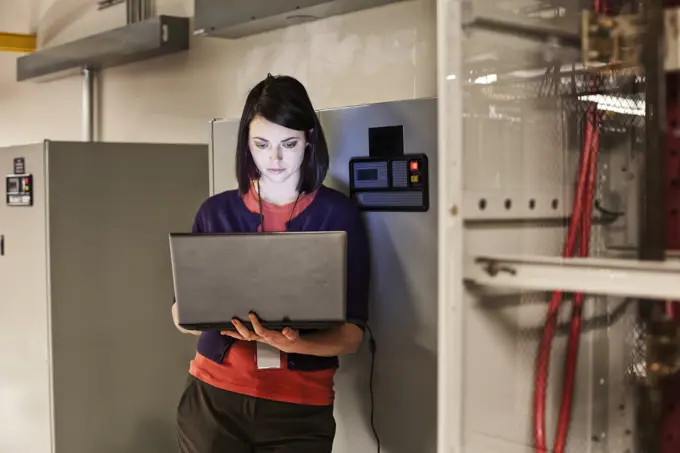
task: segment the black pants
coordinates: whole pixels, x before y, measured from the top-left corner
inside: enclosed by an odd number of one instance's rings
[[[177,417],[179,446],[182,453],[331,453],[336,426],[333,414],[333,406],[310,406],[278,402],[237,394],[213,387],[197,379],[191,377],[179,404]]]

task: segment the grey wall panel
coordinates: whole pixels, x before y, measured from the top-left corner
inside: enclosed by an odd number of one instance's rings
[[[437,138],[436,99],[424,99],[393,102],[321,111],[319,115],[328,141],[331,157],[331,167],[325,184],[347,193],[349,185],[348,163],[353,156],[368,156],[368,127],[403,125],[405,153],[427,153],[430,163],[430,210],[425,213],[368,213],[365,217],[370,236],[373,265],[371,308],[371,324],[378,343],[375,379],[376,425],[382,440],[384,453],[435,452],[436,401],[437,273],[437,195],[436,164]],[[336,383],[337,398],[336,403],[337,434],[334,453],[374,452],[375,446],[369,422],[370,412],[369,385],[370,355],[366,346],[359,355],[343,357]],[[234,157],[238,120],[214,122],[213,139],[215,192],[237,187],[234,178]]]
[[[180,334],[174,327],[170,313],[173,291],[169,257],[168,232],[189,231],[196,209],[208,194],[208,146],[52,142],[49,146],[52,295],[51,302],[56,453],[124,452],[166,453],[176,451],[175,410],[187,376],[189,361],[194,353],[195,337]]]
[[[4,256],[0,256],[0,453],[49,453],[51,443],[50,422],[48,318],[46,309],[47,293],[47,276],[45,215],[46,203],[45,178],[45,165],[43,144],[0,148],[0,174],[3,188],[0,203],[0,235],[4,235]],[[5,200],[5,175],[13,173],[13,158],[25,157],[26,170],[33,174],[35,195],[33,207],[7,207]]]

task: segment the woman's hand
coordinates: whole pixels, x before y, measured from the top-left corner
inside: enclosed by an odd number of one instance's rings
[[[298,331],[290,328],[284,328],[281,332],[264,328],[255,314],[251,313],[248,318],[252,324],[253,331],[251,331],[240,321],[236,319],[231,321],[237,331],[221,331],[222,335],[229,336],[235,339],[243,341],[257,341],[268,344],[285,353],[297,353],[303,341],[300,337]]]

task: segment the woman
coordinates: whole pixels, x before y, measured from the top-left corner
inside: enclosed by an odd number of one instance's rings
[[[348,282],[347,323],[331,330],[299,332],[289,328],[278,331],[264,329],[255,316],[251,315],[252,331],[238,320],[234,320],[235,331],[205,332],[200,335],[196,355],[190,365],[190,382],[180,401],[178,411],[178,442],[183,453],[331,453],[335,431],[333,378],[339,362],[337,356],[356,352],[361,347],[368,311],[369,261],[366,233],[357,208],[346,196],[322,185],[329,165],[328,149],[322,128],[304,86],[293,77],[269,75],[249,92],[242,114],[238,135],[236,165],[239,188],[213,196],[202,205],[195,218],[193,231],[199,233],[309,231],[347,231]],[[258,357],[271,356],[273,351],[280,356],[280,367],[271,369],[258,368]]]

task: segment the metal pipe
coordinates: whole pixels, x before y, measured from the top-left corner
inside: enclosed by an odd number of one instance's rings
[[[143,19],[145,20],[149,19],[154,15],[153,0],[141,0],[143,5]]]
[[[556,28],[544,27],[532,25],[518,24],[507,21],[484,17],[478,17],[465,26],[480,29],[492,32],[517,36],[528,39],[541,42],[555,41],[561,46],[581,49],[581,34],[569,32]]]
[[[152,17],[153,13],[153,4],[152,0],[126,0],[126,5],[127,23],[130,24],[146,20]]]
[[[88,68],[83,68],[83,98],[82,119],[83,141],[90,142],[94,142],[95,116],[95,70]]]
[[[666,188],[665,184],[666,164],[665,156],[667,123],[666,118],[666,76],[664,64],[664,33],[664,9],[663,2],[656,0],[649,0],[645,9],[646,29],[644,56],[644,63],[646,78],[645,152],[643,157],[643,169],[640,175],[640,204],[639,259],[643,260],[664,261],[667,246],[665,233],[666,217]]]
[[[127,22],[129,24],[135,23],[139,21],[141,17],[140,12],[140,0],[126,0],[126,4]]]
[[[126,20],[127,24],[130,24],[134,22],[133,14],[134,8],[134,0],[126,0]]]
[[[664,261],[666,249],[665,227],[666,223],[665,151],[666,147],[666,76],[664,62],[664,2],[657,0],[646,0],[644,6],[645,28],[643,60],[646,79],[645,149],[642,158],[642,168],[639,174],[639,223],[638,256],[640,260],[653,261]],[[646,386],[641,386],[637,391],[636,423],[638,434],[638,444],[636,450],[643,450],[650,453],[660,453],[664,444],[660,436],[664,410],[662,402],[663,394],[658,382],[653,382]],[[657,325],[658,314],[667,307],[662,303],[649,304],[643,298],[638,305],[638,317],[646,333],[653,332]],[[651,371],[656,350],[646,349],[646,369]]]

